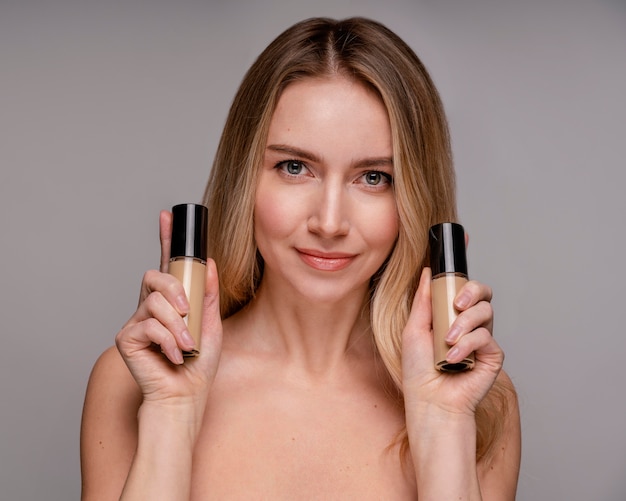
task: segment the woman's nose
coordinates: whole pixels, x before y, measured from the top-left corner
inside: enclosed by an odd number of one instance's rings
[[[348,233],[350,226],[348,215],[349,203],[344,187],[338,184],[330,184],[327,186],[321,186],[319,196],[314,198],[310,216],[308,222],[308,230],[324,238],[331,238],[339,236],[343,236]]]

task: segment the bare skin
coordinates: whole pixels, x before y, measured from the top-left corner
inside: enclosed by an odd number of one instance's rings
[[[219,313],[218,276],[213,262],[208,263],[201,355],[183,364],[179,350],[192,348],[182,319],[187,309],[182,286],[166,273],[171,225],[171,215],[161,213],[162,268],[144,276],[138,310],[115,338],[117,346],[105,352],[95,365],[86,395],[81,442],[84,499],[286,499],[418,499],[471,499],[514,499],[519,463],[519,426],[516,403],[511,401],[511,416],[492,462],[475,464],[475,408],[501,372],[503,354],[492,336],[491,288],[470,281],[457,296],[459,334],[449,343],[459,351],[448,354],[451,362],[476,351],[476,369],[459,377],[441,374],[433,368],[429,272],[423,274],[403,340],[403,387],[407,412],[400,409],[389,392],[390,384],[370,338],[367,310],[363,308],[370,278],[392,248],[396,227],[395,203],[385,177],[392,175],[389,127],[383,105],[363,87],[341,78],[292,84],[284,93],[271,125],[267,152],[257,194],[255,233],[267,267],[259,290],[251,304],[222,323]],[[402,466],[397,447],[388,447],[406,422],[412,454]]]

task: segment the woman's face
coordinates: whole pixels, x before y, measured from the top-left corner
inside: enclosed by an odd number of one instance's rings
[[[279,288],[290,297],[295,294],[314,301],[333,302],[352,296],[362,298],[367,292],[371,276],[378,270],[392,250],[398,233],[398,218],[393,187],[392,141],[388,116],[382,101],[364,85],[342,77],[310,78],[288,85],[282,94],[272,118],[255,198],[255,239],[265,264],[263,280],[274,289]]]

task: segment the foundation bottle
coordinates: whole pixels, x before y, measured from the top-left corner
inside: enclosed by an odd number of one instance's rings
[[[181,204],[172,207],[173,218],[169,273],[179,279],[183,285],[189,304],[189,311],[185,318],[188,329],[195,342],[195,349],[191,351],[183,351],[183,357],[187,358],[199,355],[201,335],[201,323],[206,277],[207,239],[208,209],[202,205],[190,204]]]
[[[467,264],[464,229],[459,223],[441,223],[431,227],[429,231],[430,261],[432,272],[431,290],[434,342],[434,360],[435,366],[438,370],[448,372],[459,372],[474,368],[474,354],[457,363],[449,363],[446,359],[446,355],[451,346],[446,343],[445,338],[452,324],[457,317],[459,312],[454,306],[454,299],[461,288],[468,280]]]

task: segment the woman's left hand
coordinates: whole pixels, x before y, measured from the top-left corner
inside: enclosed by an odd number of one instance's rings
[[[407,324],[403,332],[402,349],[403,390],[406,408],[415,410],[417,408],[442,411],[448,413],[474,415],[477,406],[491,388],[502,367],[504,354],[492,335],[493,321],[493,311],[490,303],[492,295],[491,288],[476,281],[470,281],[463,286],[455,298],[455,306],[460,313],[451,327],[448,339],[451,349],[448,353],[448,361],[455,363],[475,352],[475,365],[473,369],[460,373],[442,373],[435,368],[432,327],[431,282],[431,272],[429,268],[424,268]]]

